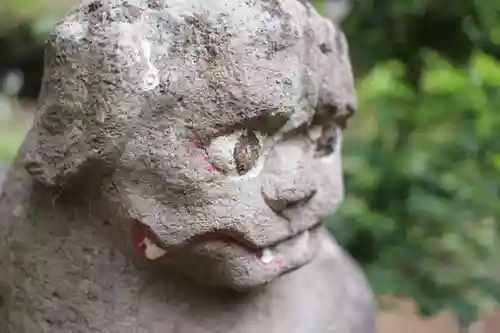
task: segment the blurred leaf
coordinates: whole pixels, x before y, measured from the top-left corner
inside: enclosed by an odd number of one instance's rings
[[[475,71],[475,74],[479,75],[481,80],[486,84],[493,86],[500,86],[500,62],[489,56],[488,56],[481,52],[478,52],[472,57],[471,62],[471,70]]]

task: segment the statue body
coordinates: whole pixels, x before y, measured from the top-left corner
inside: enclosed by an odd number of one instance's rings
[[[356,107],[346,42],[341,32],[312,9],[294,0],[246,1],[138,1],[83,2],[58,25],[47,44],[46,67],[36,120],[9,172],[0,200],[0,333],[74,332],[147,333],[163,332],[190,333],[316,332],[375,333],[375,307],[372,293],[360,269],[324,230],[323,221],[339,206],[343,196],[340,157],[341,129]]]

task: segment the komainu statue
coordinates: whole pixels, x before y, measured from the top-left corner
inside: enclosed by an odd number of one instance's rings
[[[299,0],[101,0],[79,4],[55,27],[46,44],[45,70],[34,124],[12,164],[3,187],[0,202],[0,333],[375,333],[375,300],[361,270],[326,231],[323,222],[336,210],[343,198],[341,159],[342,130],[357,108],[347,44],[340,29]]]

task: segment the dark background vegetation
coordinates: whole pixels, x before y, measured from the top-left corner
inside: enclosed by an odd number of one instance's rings
[[[355,70],[360,109],[346,132],[344,159],[347,198],[339,213],[329,221],[329,227],[338,240],[364,267],[377,293],[409,296],[418,302],[423,315],[432,315],[445,308],[453,310],[463,328],[473,321],[478,312],[497,306],[500,295],[500,245],[499,228],[500,206],[498,202],[500,189],[500,0],[359,0],[353,4],[341,24],[350,42],[352,62]],[[68,0],[2,0],[0,7],[0,154],[0,161],[9,162],[17,149],[31,118],[30,111],[40,88],[44,38],[55,22],[74,1]],[[338,16],[340,9],[346,9],[346,0],[319,0],[314,3],[325,15]]]

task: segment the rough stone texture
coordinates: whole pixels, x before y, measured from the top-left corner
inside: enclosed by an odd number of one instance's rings
[[[36,120],[12,166],[0,202],[0,298],[0,333],[74,332],[151,333],[159,332],[290,333],[374,333],[375,309],[372,293],[360,270],[325,231],[322,221],[336,210],[343,197],[340,154],[342,129],[357,107],[346,41],[340,29],[318,15],[314,9],[295,0],[221,0],[83,2],[56,27],[47,44],[45,71]]]

